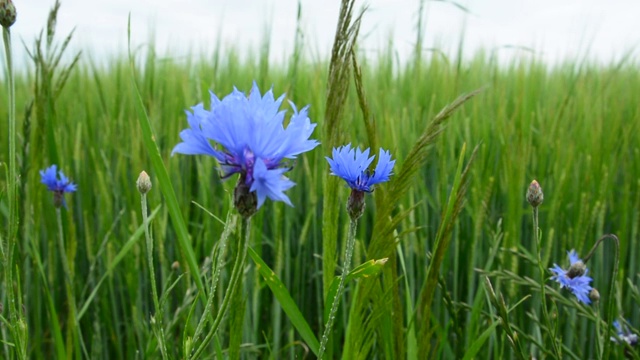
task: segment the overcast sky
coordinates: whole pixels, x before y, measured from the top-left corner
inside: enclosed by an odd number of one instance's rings
[[[466,55],[470,55],[477,49],[497,50],[502,60],[526,53],[513,47],[531,47],[540,59],[553,64],[564,59],[588,56],[605,63],[620,58],[630,50],[636,56],[640,38],[637,24],[640,13],[640,0],[461,0],[457,2],[470,10],[467,14],[450,3],[428,0],[423,14],[426,18],[425,47],[436,47],[449,54],[454,54],[461,35],[464,35]],[[271,27],[271,57],[275,60],[287,59],[292,52],[296,23],[297,0],[78,0],[62,0],[58,23],[58,35],[66,35],[73,27],[77,29],[71,48],[90,50],[93,59],[126,52],[127,17],[131,12],[133,40],[136,44],[147,43],[153,32],[157,49],[165,56],[184,56],[189,53],[209,53],[220,35],[224,45],[257,50],[267,27]],[[355,4],[370,6],[363,20],[361,49],[372,56],[387,47],[389,38],[393,38],[393,47],[401,59],[407,59],[416,37],[416,26],[420,0],[371,0]],[[302,0],[302,14],[307,56],[327,56],[335,30],[340,1]],[[17,22],[12,29],[16,46],[22,48],[20,38],[29,44],[44,26],[54,0],[13,0],[19,12]]]

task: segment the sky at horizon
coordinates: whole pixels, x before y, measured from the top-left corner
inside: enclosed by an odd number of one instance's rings
[[[211,54],[219,37],[224,48],[236,47],[245,55],[249,50],[258,52],[267,33],[270,40],[270,57],[272,61],[286,61],[293,51],[298,2],[294,0],[220,0],[216,1],[196,0],[62,0],[59,13],[57,35],[60,42],[74,27],[76,32],[69,48],[74,51],[82,50],[96,62],[126,53],[127,19],[131,13],[133,46],[147,45],[152,37],[160,55],[178,58],[193,54]],[[463,11],[450,2],[426,1],[423,9],[425,49],[436,48],[450,55],[456,53],[462,35],[464,39],[464,53],[469,56],[481,49],[495,53],[502,62],[515,58],[533,56],[549,64],[556,64],[567,59],[582,59],[586,56],[602,63],[617,61],[630,52],[637,60],[637,47],[640,42],[640,32],[633,31],[640,8],[640,1],[622,0],[607,2],[592,0],[567,0],[560,2],[553,0],[461,0],[457,2],[469,11]],[[420,0],[370,0],[356,3],[356,7],[368,6],[362,25],[359,49],[374,60],[378,53],[387,51],[390,42],[399,59],[403,61],[411,56],[415,42]],[[340,1],[302,1],[302,21],[305,57],[312,59],[328,59],[335,30]],[[53,0],[14,0],[18,13],[17,21],[12,30],[17,57],[26,61],[22,41],[32,48],[34,39],[45,25]]]

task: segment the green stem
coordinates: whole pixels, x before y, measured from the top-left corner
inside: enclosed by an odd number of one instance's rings
[[[615,234],[606,234],[598,239],[588,254],[584,257],[583,262],[586,265],[589,260],[593,255],[600,243],[606,239],[610,239],[614,241],[615,245],[615,251],[614,264],[610,281],[609,280],[610,287],[608,296],[607,315],[607,327],[605,333],[604,349],[602,358],[609,358],[610,352],[610,345],[611,341],[607,341],[608,337],[610,336],[613,319],[615,282],[619,265],[619,240]]]
[[[6,58],[7,68],[9,100],[9,107],[8,111],[9,123],[9,181],[8,192],[9,214],[9,234],[8,239],[10,244],[14,242],[16,237],[18,225],[17,212],[18,203],[17,198],[17,188],[18,182],[16,164],[16,124],[15,101],[15,83],[13,71],[12,50],[10,28],[4,28],[3,35]]]
[[[250,234],[250,217],[242,217],[242,232],[240,236],[240,243],[238,247],[238,252],[233,266],[229,284],[225,293],[223,301],[214,321],[211,328],[196,351],[191,357],[191,359],[195,359],[199,357],[205,349],[208,344],[216,333],[223,318],[227,311],[234,294],[238,289],[239,280],[242,275],[247,254],[248,245]]]
[[[545,286],[546,288],[546,273],[542,263],[541,252],[541,236],[538,224],[538,206],[533,206],[533,219],[534,241],[536,248],[537,260],[539,269],[541,276],[541,292],[543,315],[552,344],[552,348],[557,359],[561,359],[561,353],[557,343],[556,335],[549,316],[547,307]]]
[[[219,243],[217,255],[213,270],[213,275],[210,287],[209,296],[203,313],[195,331],[193,343],[197,342],[209,317],[213,303],[214,298],[217,285],[221,271],[228,238],[236,224],[236,220],[235,215],[229,214]]]
[[[345,252],[345,256],[342,273],[340,279],[337,291],[334,297],[329,315],[322,338],[318,354],[318,359],[322,359],[324,354],[327,343],[330,337],[333,324],[343,291],[346,277],[350,269],[351,261],[355,245],[355,237],[357,226],[357,219],[351,219],[347,238],[347,242]]]
[[[26,338],[23,338],[18,328],[19,325],[18,321],[21,316],[17,310],[16,299],[16,295],[13,288],[13,252],[16,241],[18,225],[18,194],[17,189],[18,183],[16,165],[16,125],[15,102],[15,82],[13,68],[11,34],[9,27],[3,27],[3,37],[7,68],[8,92],[9,152],[8,202],[9,208],[9,222],[8,227],[6,251],[3,250],[3,256],[5,272],[5,284],[7,297],[9,304],[9,320],[12,325],[11,330],[13,336],[16,343],[16,347],[19,358],[26,358]]]
[[[152,289],[152,293],[155,310],[154,318],[155,322],[152,326],[160,331],[157,335],[161,353],[163,359],[167,359],[167,351],[164,331],[163,322],[162,324],[163,314],[160,306],[156,283],[153,256],[153,240],[150,234],[149,227],[149,223],[147,205],[147,199],[146,194],[141,194],[141,207],[144,225],[144,229],[146,240],[149,268],[150,280]]]

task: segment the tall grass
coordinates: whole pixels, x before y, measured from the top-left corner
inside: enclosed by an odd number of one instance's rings
[[[349,42],[341,55],[345,73],[330,73],[329,61],[313,62],[298,54],[290,64],[273,64],[268,61],[268,43],[257,56],[240,62],[234,52],[197,54],[177,60],[148,51],[137,57],[134,80],[127,59],[115,57],[101,68],[86,57],[57,75],[33,69],[16,76],[17,129],[31,129],[17,144],[24,151],[18,166],[22,169],[21,228],[15,256],[29,332],[28,357],[47,360],[52,353],[80,356],[68,340],[69,318],[63,268],[56,253],[57,225],[52,199],[39,183],[38,170],[55,161],[78,186],[61,216],[79,314],[78,325],[88,352],[94,358],[160,358],[160,353],[149,317],[155,313],[136,180],[141,170],[148,171],[155,186],[147,195],[155,254],[155,268],[169,357],[181,358],[186,334],[194,334],[205,305],[165,198],[156,183],[159,178],[143,140],[132,81],[136,83],[189,236],[188,240],[204,284],[209,283],[227,213],[235,181],[220,181],[213,158],[169,156],[187,122],[183,110],[202,101],[208,108],[209,90],[225,95],[235,86],[247,92],[255,79],[263,89],[273,85],[274,93],[286,92],[295,104],[310,104],[310,118],[319,125],[313,136],[321,141],[321,148],[301,156],[288,176],[298,184],[287,193],[296,207],[270,202],[252,218],[251,247],[282,283],[317,337],[321,337],[327,292],[337,270],[348,222],[344,208],[349,189],[325,181],[329,169],[324,157],[334,145],[348,144],[388,148],[397,160],[396,177],[402,179],[376,189],[358,226],[353,268],[371,259],[390,258],[377,275],[348,282],[335,322],[330,352],[334,358],[516,358],[505,327],[495,322],[506,320],[526,356],[553,357],[541,312],[540,277],[530,211],[524,192],[535,177],[544,188],[545,200],[539,208],[541,262],[545,270],[554,263],[566,266],[566,251],[574,248],[583,256],[602,234],[615,233],[620,241],[620,264],[615,287],[609,287],[615,248],[605,241],[589,262],[590,275],[601,296],[599,305],[583,306],[572,295],[547,280],[548,308],[563,355],[570,358],[597,358],[608,340],[606,308],[613,302],[615,317],[626,318],[636,329],[640,324],[638,259],[640,255],[640,72],[633,62],[601,66],[580,58],[552,68],[532,58],[501,65],[484,51],[464,62],[425,56],[398,65],[391,48],[372,60],[350,50]],[[252,262],[246,269],[243,285],[246,303],[244,319],[225,320],[242,323],[241,355],[245,358],[314,358]],[[416,156],[416,147],[440,113],[459,96],[484,89],[450,114]],[[229,327],[223,327],[206,351],[204,359],[226,354]],[[343,104],[327,95],[335,76],[344,94]],[[5,182],[0,207],[4,225],[9,220]],[[232,262],[224,264],[219,278],[228,283]],[[221,306],[224,287],[217,286],[214,308]],[[230,249],[240,240],[238,232],[229,235]],[[13,349],[5,344],[1,357],[10,359]],[[416,164],[409,177],[401,175],[408,164]],[[7,146],[2,146],[0,161],[8,162]],[[6,140],[8,128],[2,123],[0,137]],[[64,87],[43,87],[64,79]],[[483,274],[488,275],[493,290],[489,292]],[[6,86],[1,86],[0,98],[7,99]],[[6,102],[0,102],[0,113],[7,114]],[[621,356],[623,347],[614,345],[613,352]],[[469,150],[478,145],[472,164]],[[1,339],[12,342],[4,328]],[[28,105],[35,100],[35,114]],[[4,289],[0,297],[7,307]]]

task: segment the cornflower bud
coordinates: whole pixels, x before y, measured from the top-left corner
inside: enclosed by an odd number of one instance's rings
[[[15,23],[17,15],[15,7],[11,0],[0,0],[0,23],[3,27],[8,29]]]
[[[142,194],[146,194],[152,187],[152,184],[150,178],[146,172],[142,171],[139,176],[136,183],[138,191]]]
[[[526,198],[530,205],[535,208],[539,206],[543,201],[544,197],[543,192],[539,184],[536,180],[533,180],[530,185],[528,189],[526,194]]]

